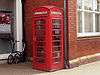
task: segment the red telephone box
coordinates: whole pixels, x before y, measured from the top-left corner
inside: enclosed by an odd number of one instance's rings
[[[47,71],[52,71],[56,70],[61,69],[64,67],[64,58],[63,54],[64,56],[63,49],[64,51],[63,44],[63,37],[64,39],[63,32],[63,10],[59,8],[52,6],[41,6],[43,7],[34,8],[33,11],[33,26],[32,24],[33,28],[33,62],[32,64],[34,69],[42,70]]]

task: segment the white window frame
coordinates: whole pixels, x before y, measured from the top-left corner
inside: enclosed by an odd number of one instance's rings
[[[92,36],[100,36],[100,32],[96,32],[95,23],[95,14],[100,14],[100,11],[95,11],[94,8],[95,10],[94,6],[92,11],[90,10],[85,10],[84,5],[84,0],[82,0],[82,5],[80,10],[78,7],[77,11],[81,12],[82,16],[81,15],[82,19],[81,17],[82,21],[82,31],[83,32],[79,33],[77,28],[77,37],[81,37]],[[84,14],[85,12],[90,13],[92,13],[93,19],[93,32],[85,32],[85,26],[84,19],[85,21]],[[95,6],[95,5],[96,4],[92,5]],[[78,26],[77,27],[78,29]]]

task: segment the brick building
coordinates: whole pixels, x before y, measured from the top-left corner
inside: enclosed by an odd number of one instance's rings
[[[23,21],[25,33],[26,48],[25,53],[26,51],[26,57],[30,59],[32,58],[32,47],[35,47],[33,46],[32,45],[32,18],[33,14],[32,9],[35,7],[50,5],[56,6],[60,8],[64,9],[64,11],[66,15],[66,20],[64,19],[66,22],[67,28],[66,26],[67,35],[66,33],[67,41],[67,54],[70,64],[76,64],[72,66],[75,66],[86,63],[94,61],[100,59],[100,45],[99,47],[100,41],[100,6],[100,0],[5,0],[1,0],[0,3],[0,10],[7,11],[5,12],[11,11],[13,14],[13,24],[15,28],[15,35],[16,39],[22,41],[22,36],[20,36],[22,31],[22,7],[23,5]],[[8,56],[4,55],[10,52],[5,50],[0,49],[0,59],[4,59]],[[21,46],[20,48],[21,42],[18,46],[18,49],[21,50]],[[4,41],[0,40],[2,43],[0,43],[0,46],[2,47],[1,45]],[[24,3],[22,5],[21,1]],[[67,5],[64,7],[65,3]],[[6,44],[3,45],[7,45],[7,42]],[[1,13],[0,15],[1,17]]]
[[[66,19],[67,27],[67,32],[68,34],[66,35],[68,39],[67,41],[68,43],[67,47],[68,49],[68,54],[70,62],[70,63],[78,65],[80,64],[87,63],[92,61],[99,60],[100,58],[99,59],[100,48],[99,43],[100,45],[100,21],[99,23],[100,15],[100,1],[98,0],[66,0],[66,13],[67,21]],[[25,32],[27,47],[26,49],[27,57],[31,57],[32,55],[32,37],[31,39],[32,31],[31,33],[32,29],[32,11],[33,7],[35,7],[47,5],[52,5],[56,6],[60,8],[64,8],[64,0],[41,0],[43,1],[39,0],[25,0],[24,3],[24,18]],[[90,59],[92,60],[89,60]]]

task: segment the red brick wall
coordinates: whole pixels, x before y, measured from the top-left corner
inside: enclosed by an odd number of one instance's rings
[[[84,56],[87,55],[91,55],[97,53],[99,53],[100,51],[100,38],[98,37],[93,37],[89,38],[78,38],[77,43],[78,48],[78,52],[76,53],[78,53],[78,57]]]
[[[78,53],[77,48],[77,40],[76,29],[77,25],[76,14],[76,0],[67,0],[67,23],[68,31],[67,29],[68,33],[68,37],[69,41],[68,39],[69,47],[69,58],[72,59],[76,58],[77,56],[77,51]]]
[[[25,20],[24,23],[25,27],[25,31],[26,45],[26,50],[27,56],[31,56],[32,54],[32,8],[33,8],[32,4],[32,0],[25,0],[24,7],[24,16]]]
[[[94,37],[80,38],[77,37],[77,24],[78,26],[77,21],[77,16],[76,11],[77,13],[77,7],[76,9],[77,3],[76,5],[77,0],[67,0],[67,9],[68,21],[67,19],[68,27],[68,35],[69,41],[68,39],[69,43],[69,58],[72,59],[79,57],[86,56],[87,55],[91,55],[97,53],[99,53],[100,51],[100,37]]]

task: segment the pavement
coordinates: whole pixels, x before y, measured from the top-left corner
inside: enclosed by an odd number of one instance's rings
[[[82,65],[78,67],[70,69],[65,69],[53,72],[47,72],[39,71],[32,69],[32,67],[31,63],[19,64],[10,65],[6,64],[1,64],[0,67],[0,75],[100,75],[100,61],[96,61],[98,62],[89,63],[89,64]]]

